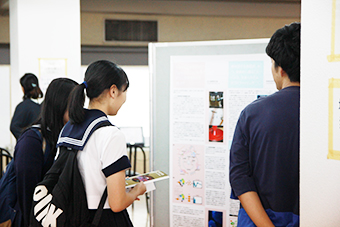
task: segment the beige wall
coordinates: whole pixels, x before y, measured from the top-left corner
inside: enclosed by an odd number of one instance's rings
[[[0,16],[0,43],[4,43],[8,44],[10,39],[9,32],[9,16]]]
[[[271,36],[274,31],[286,24],[296,21],[300,21],[300,18],[274,18],[246,17],[202,16],[179,16],[157,15],[126,14],[92,13],[83,12],[81,15],[81,41],[82,45],[127,45],[123,43],[104,42],[104,19],[119,19],[142,20],[158,20],[158,36],[159,42],[186,41],[219,40],[239,39],[258,38],[267,38]],[[0,43],[9,43],[9,16],[0,16]]]
[[[168,16],[159,18],[159,41],[191,41],[214,40],[246,39],[251,38],[268,38],[280,27],[286,24],[299,20],[299,18],[288,18],[290,19],[274,18],[228,17],[190,17]]]
[[[125,45],[122,43],[104,42],[104,20],[109,19],[147,20],[158,20],[158,38],[159,42],[186,41],[220,40],[257,38],[269,38],[278,28],[295,21],[300,21],[300,18],[280,18],[236,17],[222,17],[206,16],[202,17],[198,16],[165,16],[161,15],[157,16],[137,15],[111,14],[87,13],[82,13],[81,18],[82,29],[81,27],[82,41],[82,45]]]
[[[109,46],[116,45],[125,45],[127,44],[116,42],[117,43],[109,42],[104,42],[104,19],[112,19],[135,20],[157,20],[157,16],[146,16],[140,15],[142,16],[134,15],[115,14],[95,13],[84,13],[84,11],[81,15],[81,39],[82,45],[111,45]]]

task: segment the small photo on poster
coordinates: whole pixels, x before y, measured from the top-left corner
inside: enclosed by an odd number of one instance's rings
[[[212,142],[223,142],[223,134],[224,136],[223,129],[224,116],[223,99],[223,92],[209,92],[209,141]]]
[[[209,108],[223,108],[223,92],[209,92]]]
[[[223,225],[223,212],[217,211],[209,210],[208,219],[208,226],[211,227],[222,227]]]
[[[219,126],[213,125],[211,126],[209,126],[209,141],[212,142],[223,142],[223,134],[224,136],[223,126]]]

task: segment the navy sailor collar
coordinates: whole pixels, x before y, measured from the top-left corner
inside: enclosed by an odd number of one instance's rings
[[[104,122],[109,120],[105,113],[101,111],[96,109],[92,110],[85,109],[85,119],[82,123],[78,124],[72,124],[69,122],[64,126],[59,135],[57,143],[57,147],[63,146],[72,148],[78,150],[83,150],[89,138],[96,129]]]

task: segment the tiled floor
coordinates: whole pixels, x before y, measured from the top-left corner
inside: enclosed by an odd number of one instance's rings
[[[150,217],[147,211],[146,200],[146,199],[145,195],[139,197],[140,199],[140,201],[135,201],[134,204],[129,207],[128,208],[127,210],[134,226],[135,227],[149,227],[150,225]]]

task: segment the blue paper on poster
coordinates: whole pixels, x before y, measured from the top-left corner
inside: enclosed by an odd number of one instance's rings
[[[229,64],[229,88],[263,88],[264,84],[264,62],[262,61],[230,61]]]

